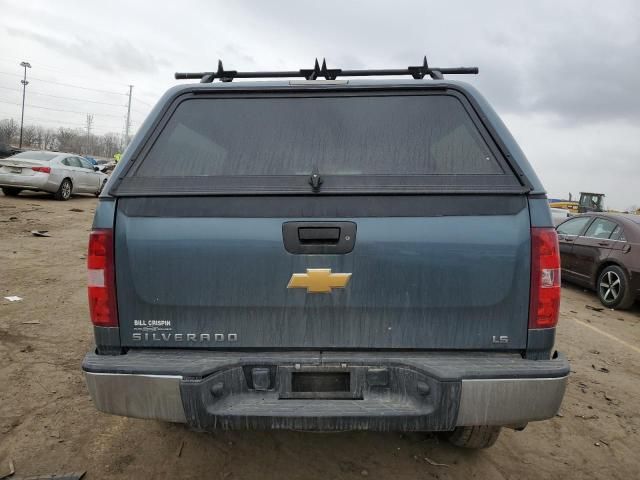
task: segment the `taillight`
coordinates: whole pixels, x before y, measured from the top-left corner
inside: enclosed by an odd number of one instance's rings
[[[555,327],[558,321],[561,291],[560,282],[560,258],[557,234],[554,228],[539,228],[533,227],[531,231],[531,284],[529,318],[529,328],[534,329]]]
[[[115,274],[113,244],[113,234],[111,229],[95,229],[90,234],[88,256],[88,295],[91,320],[94,325],[104,327],[118,327],[118,322],[115,285]]]
[[[49,167],[32,167],[32,170],[38,172],[46,173],[50,173],[51,172],[51,168]]]

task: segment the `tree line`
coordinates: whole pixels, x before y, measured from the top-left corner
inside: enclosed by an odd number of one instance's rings
[[[47,128],[40,125],[29,124],[23,126],[22,149],[32,149],[58,151],[93,156],[112,158],[114,154],[123,151],[125,145],[122,136],[115,133],[107,133],[100,135],[92,134],[88,135],[84,129],[79,128],[75,129],[62,127],[56,128]],[[2,119],[0,123],[0,144],[19,146],[20,124],[12,119]]]

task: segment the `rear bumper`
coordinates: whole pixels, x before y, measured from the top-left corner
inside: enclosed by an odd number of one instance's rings
[[[59,182],[54,181],[51,175],[28,175],[4,174],[0,174],[0,187],[6,187],[19,188],[25,190],[29,190],[55,192],[59,187]]]
[[[103,412],[126,416],[186,423],[199,430],[230,429],[262,429],[442,431],[468,425],[520,425],[553,417],[561,406],[570,366],[564,357],[548,360],[526,360],[517,355],[376,353],[266,353],[159,351],[134,351],[120,356],[86,355],[83,367],[90,394],[97,408]],[[345,391],[330,393],[293,391],[291,378],[297,373],[348,374],[349,384]]]

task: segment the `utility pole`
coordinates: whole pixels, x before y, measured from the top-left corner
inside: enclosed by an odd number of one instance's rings
[[[86,147],[86,154],[91,154],[91,131],[93,120],[93,115],[89,114],[87,114],[86,119],[87,138]]]
[[[133,85],[129,85],[128,102],[127,115],[126,119],[125,134],[125,149],[129,142],[130,124],[130,123],[131,101],[132,103],[132,93]]]
[[[22,148],[23,134],[24,112],[25,102],[26,90],[26,86],[29,82],[26,80],[26,76],[27,68],[31,68],[30,63],[24,61],[20,63],[20,66],[24,67],[24,77],[21,81],[23,88],[22,107],[21,118],[20,131],[19,144],[19,148]]]

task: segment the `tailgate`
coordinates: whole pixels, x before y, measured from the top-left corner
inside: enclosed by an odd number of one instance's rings
[[[116,224],[116,268],[122,344],[127,346],[257,348],[338,348],[513,349],[525,347],[527,331],[530,248],[528,211],[524,196],[423,197],[345,198],[246,198],[238,199],[193,197],[154,199],[124,198],[118,201]],[[313,227],[355,224],[355,237],[350,254],[290,253],[284,247],[283,224],[294,221]],[[329,293],[313,293],[304,288],[287,288],[294,274],[306,274],[308,269],[330,269],[333,274],[352,274],[344,288],[332,288]],[[327,212],[338,212],[350,216],[326,217]],[[288,216],[295,212],[309,212],[311,216]]]

